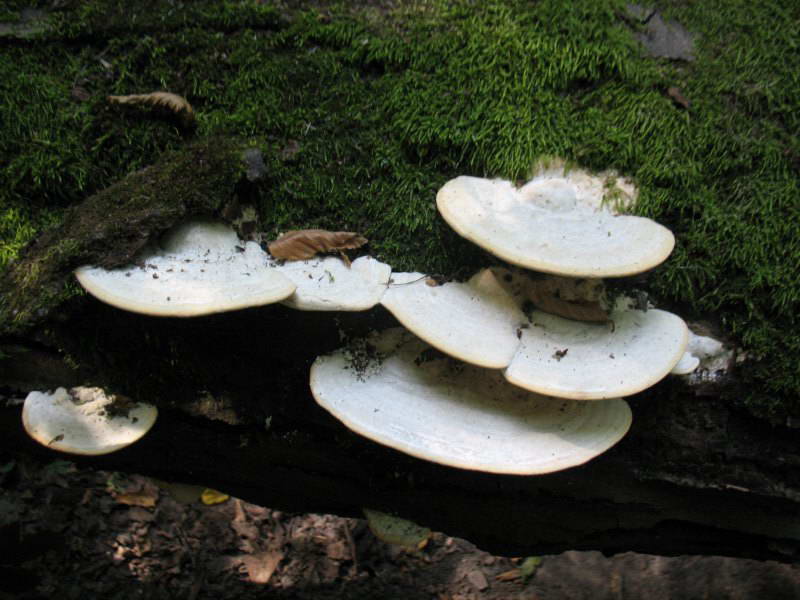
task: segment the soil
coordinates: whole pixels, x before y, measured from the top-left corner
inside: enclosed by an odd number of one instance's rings
[[[364,520],[313,514],[289,514],[229,498],[207,505],[198,497],[202,489],[182,491],[190,497],[176,500],[175,493],[144,477],[83,469],[61,458],[45,464],[26,456],[0,456],[0,598],[151,599],[264,599],[388,598],[446,600],[622,599],[647,597],[651,600],[674,598],[787,599],[800,597],[800,566],[713,557],[661,557],[629,553],[607,558],[596,552],[572,552],[533,559],[493,556],[460,539],[434,532],[422,549],[407,549],[378,540]]]

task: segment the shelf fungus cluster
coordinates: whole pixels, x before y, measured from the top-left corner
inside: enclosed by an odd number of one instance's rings
[[[622,397],[643,391],[670,373],[684,356],[689,332],[683,320],[667,311],[639,309],[625,299],[606,307],[601,277],[619,277],[644,272],[666,259],[675,244],[671,232],[651,220],[618,213],[635,202],[635,187],[610,173],[594,175],[558,163],[540,169],[531,181],[519,188],[509,182],[462,176],[448,182],[437,193],[437,208],[456,232],[517,267],[484,269],[465,282],[438,283],[421,273],[395,273],[381,303],[407,328],[375,334],[357,346],[317,358],[311,370],[311,389],[316,401],[357,433],[414,456],[456,467],[497,473],[542,474],[580,465],[608,449],[623,437],[631,424],[631,411]]]
[[[391,270],[389,266],[367,256],[359,258],[350,265],[335,257],[310,257],[304,260],[275,260],[256,243],[241,241],[231,227],[218,222],[195,219],[170,230],[159,243],[140,254],[131,266],[110,270],[86,265],[76,270],[76,278],[86,290],[100,300],[124,310],[158,316],[190,317],[265,305],[278,302],[299,310],[329,310],[352,311],[366,310],[377,304],[387,287]]]
[[[270,257],[257,243],[241,241],[231,227],[212,220],[194,220],[180,225],[166,233],[159,242],[141,252],[131,265],[112,270],[86,265],[75,270],[76,278],[89,293],[104,302],[123,310],[161,317],[194,317],[280,302],[300,310],[367,310],[377,304],[388,286],[391,268],[370,257],[360,257],[350,265],[335,257],[317,257],[287,262]],[[30,392],[23,407],[23,425],[31,437],[52,449],[78,454],[102,454],[115,451],[141,438],[155,421],[156,408],[139,402],[123,414],[112,409],[120,403],[97,388],[75,388],[70,391],[60,388],[54,392]]]
[[[596,175],[555,163],[543,168],[525,185],[461,176],[446,183],[437,194],[437,210],[458,233],[514,266],[483,269],[466,282],[440,283],[422,273],[393,273],[390,266],[365,255],[350,263],[346,256],[317,256],[314,252],[357,248],[367,241],[357,233],[312,230],[292,232],[270,245],[271,256],[256,243],[241,241],[229,227],[212,221],[194,221],[178,226],[126,268],[109,271],[89,266],[76,270],[77,279],[93,296],[122,309],[158,316],[189,317],[279,302],[299,310],[364,311],[380,303],[405,327],[379,332],[313,362],[310,378],[311,392],[318,403],[356,433],[414,456],[454,467],[499,473],[542,474],[580,465],[611,447],[624,436],[631,424],[631,410],[622,397],[641,392],[672,372],[686,373],[698,363],[687,351],[688,328],[678,316],[655,308],[642,309],[623,299],[608,307],[601,278],[641,273],[665,260],[675,244],[671,232],[649,219],[619,214],[635,202],[635,187],[611,173]],[[56,448],[54,429],[47,429],[40,441]]]

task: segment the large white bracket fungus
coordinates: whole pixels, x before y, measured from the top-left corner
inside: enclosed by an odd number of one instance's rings
[[[34,440],[51,449],[74,454],[87,455],[101,455],[119,450],[139,440],[154,425],[157,415],[157,407],[143,403],[132,403],[126,400],[122,403],[113,396],[106,395],[102,389],[93,387],[77,387],[68,391],[64,388],[59,388],[53,393],[32,391],[25,399],[22,414],[22,420],[25,430]]]
[[[490,368],[502,368],[508,365],[513,357],[519,344],[516,331],[526,319],[514,300],[499,283],[491,270],[485,268],[465,283],[450,282],[438,285],[421,273],[393,273],[392,281],[381,302],[402,324],[424,340],[447,354],[469,363]]]
[[[321,311],[360,311],[367,310],[379,303],[387,288],[391,274],[391,266],[368,256],[362,256],[348,265],[338,257],[328,257],[297,261],[287,261],[274,267],[296,285],[295,292],[281,303],[298,310]]]
[[[615,204],[630,204],[633,191],[626,183],[610,174],[591,175],[579,169],[567,170],[561,162],[550,168],[542,169],[526,184],[519,189],[507,181],[461,176],[447,182],[437,193],[437,207],[444,218],[456,232],[508,262],[539,271],[575,277],[614,277],[632,275],[648,270],[665,260],[674,247],[674,237],[668,229],[647,218],[617,214]]]
[[[317,402],[352,430],[372,440],[417,457],[450,466],[496,473],[519,474],[543,474],[582,464],[610,448],[626,434],[631,422],[631,412],[625,400],[612,399],[590,403],[541,396],[507,384],[499,372],[440,358],[428,359],[425,351],[429,346],[402,329],[391,329],[368,340],[373,356],[355,355],[346,348],[318,358],[312,366],[310,380],[312,392]]]
[[[205,221],[191,221],[176,227],[165,235],[159,247],[146,250],[137,257],[136,264],[123,268],[111,270],[88,266],[80,267],[75,273],[78,280],[87,291],[102,301],[125,310],[157,316],[187,317],[234,310],[277,302],[294,293],[295,285],[286,277],[268,265],[268,257],[255,242],[242,242],[230,227],[220,223]]]

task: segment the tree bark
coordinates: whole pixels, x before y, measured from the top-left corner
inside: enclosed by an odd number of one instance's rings
[[[798,483],[800,442],[794,429],[768,426],[713,395],[699,396],[680,379],[670,378],[630,400],[635,419],[629,435],[613,449],[583,466],[543,476],[503,476],[450,468],[416,459],[356,436],[317,405],[308,390],[308,367],[315,357],[341,345],[340,331],[353,335],[393,325],[393,318],[380,307],[362,314],[302,313],[276,305],[194,319],[162,319],[121,312],[84,297],[61,311],[50,332],[64,343],[61,355],[22,339],[17,342],[28,347],[5,360],[0,384],[18,389],[101,383],[113,391],[158,404],[162,412],[155,427],[143,440],[128,449],[101,458],[74,457],[75,461],[101,469],[136,472],[166,480],[206,485],[259,504],[291,511],[359,515],[362,506],[385,511],[469,540],[494,553],[512,555],[555,553],[571,549],[664,554],[713,554],[795,562],[800,552],[800,487]],[[28,440],[21,428],[18,405],[0,410],[3,432],[0,444],[7,451],[24,450],[56,458],[55,453]]]
[[[552,553],[573,549],[664,554],[715,554],[786,561],[796,561],[800,547],[800,439],[790,427],[773,427],[737,410],[714,389],[696,390],[673,377],[630,399],[635,419],[629,435],[612,450],[581,467],[543,476],[503,476],[450,468],[416,459],[356,436],[317,405],[308,390],[309,367],[316,357],[340,347],[344,340],[398,324],[381,306],[363,313],[299,312],[277,305],[187,319],[150,317],[118,310],[78,292],[70,272],[83,261],[111,266],[127,259],[151,237],[179,220],[197,214],[225,216],[241,195],[241,180],[260,180],[234,143],[219,144],[216,153],[206,141],[174,155],[71,208],[62,225],[31,245],[0,282],[0,391],[22,392],[90,384],[159,406],[161,416],[153,431],[133,447],[105,457],[74,459],[101,469],[142,472],[165,480],[206,485],[256,503],[286,510],[358,515],[362,507],[379,509],[470,540],[493,553],[516,555]],[[18,404],[0,409],[3,431],[0,448],[53,454],[27,439],[21,427]],[[165,201],[159,190],[190,178],[192,194]],[[68,290],[63,298],[51,289]]]

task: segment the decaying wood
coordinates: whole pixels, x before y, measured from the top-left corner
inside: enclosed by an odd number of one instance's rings
[[[143,105],[164,108],[175,114],[181,121],[184,126],[189,126],[194,124],[195,118],[194,111],[190,103],[182,96],[169,92],[159,91],[145,94],[121,95],[120,96],[114,95],[108,96],[108,101],[113,104],[128,105]]]
[[[277,259],[294,260],[304,260],[312,258],[319,253],[328,252],[336,252],[348,249],[356,249],[367,243],[367,239],[358,233],[350,232],[335,232],[318,229],[309,229],[307,230],[296,230],[287,232],[274,241],[268,244],[269,253]]]
[[[549,277],[545,279],[533,281],[528,291],[528,298],[539,310],[569,319],[591,322],[608,322],[609,313],[603,300],[603,285],[599,280],[577,279],[558,277]]]
[[[469,539],[483,549],[512,556],[541,555],[573,549],[664,554],[715,554],[792,562],[800,560],[800,438],[792,428],[766,425],[715,396],[698,396],[678,379],[669,379],[630,400],[635,418],[630,433],[615,447],[586,465],[542,476],[505,476],[455,469],[413,458],[355,435],[315,403],[308,390],[308,369],[314,357],[340,346],[342,328],[384,328],[392,318],[382,309],[354,315],[299,312],[278,305],[212,316],[199,321],[160,319],[119,311],[87,297],[81,310],[60,325],[92,336],[92,345],[74,343],[65,349],[85,370],[80,379],[113,379],[116,390],[160,404],[159,421],[144,439],[127,449],[104,457],[82,458],[58,454],[28,439],[20,425],[20,406],[0,406],[0,450],[32,452],[49,460],[61,458],[102,469],[142,473],[162,479],[211,487],[264,506],[296,512],[323,512],[359,517],[363,506],[397,515],[433,529]],[[220,421],[219,410],[193,409],[185,403],[210,396],[237,419]],[[22,382],[29,369],[18,368],[14,380]],[[27,361],[26,353],[17,353],[15,361]]]

